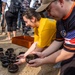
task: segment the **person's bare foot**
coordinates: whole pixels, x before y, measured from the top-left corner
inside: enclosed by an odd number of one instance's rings
[[[3,32],[2,35],[6,35],[6,32]]]
[[[3,33],[0,33],[0,36],[4,36],[8,33],[5,32],[1,32]]]

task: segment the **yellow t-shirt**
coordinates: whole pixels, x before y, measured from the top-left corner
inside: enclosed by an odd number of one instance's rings
[[[56,21],[52,19],[42,18],[41,18],[39,27],[38,28],[34,28],[34,42],[38,42],[37,45],[37,47],[43,48],[44,47],[49,46],[54,39],[55,39],[56,35]]]

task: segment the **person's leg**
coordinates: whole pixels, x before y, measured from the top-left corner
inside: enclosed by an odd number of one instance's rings
[[[11,32],[7,32],[7,36],[9,36],[5,39],[7,40],[11,40]]]
[[[2,14],[0,12],[0,23],[2,19]]]
[[[30,31],[27,29],[30,28],[26,26],[24,21],[22,19],[22,25],[23,35],[30,35],[26,32]]]
[[[22,24],[22,33],[24,36],[26,32],[25,27],[25,21],[24,23],[23,18],[21,18]],[[22,16],[21,15],[21,17],[22,17]]]
[[[17,36],[16,35],[16,31],[13,31],[13,37]]]
[[[5,35],[6,35],[6,24],[5,13],[3,17],[2,29],[2,34]]]
[[[21,11],[20,19],[21,17],[22,27],[22,35],[30,35],[26,32],[28,31],[28,27],[26,26],[22,16],[23,11],[22,13]],[[29,30],[30,30],[30,29],[29,28]]]
[[[1,35],[3,32],[3,27],[4,21],[4,17],[5,16],[1,15],[1,24],[0,22],[1,27],[2,31],[1,29]]]
[[[12,15],[11,13],[7,11],[5,15],[7,26],[7,34],[8,38],[7,36],[6,40],[10,40],[11,38],[12,25],[12,18],[13,20]]]
[[[14,38],[16,35],[17,25],[18,13],[17,14],[13,14],[12,26],[13,36]]]
[[[20,30],[21,24],[20,13],[20,12],[19,10],[18,17],[17,28],[19,30]]]
[[[22,33],[24,36],[26,32],[25,27],[25,23],[23,22],[23,18],[22,20]]]

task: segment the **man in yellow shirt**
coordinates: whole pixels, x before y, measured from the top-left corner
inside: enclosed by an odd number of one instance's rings
[[[56,21],[52,19],[42,18],[39,13],[35,12],[35,10],[30,8],[31,9],[29,9],[23,13],[23,18],[25,22],[26,26],[29,26],[34,28],[34,42],[30,48],[29,48],[25,54],[19,56],[20,59],[19,60],[16,64],[20,64],[25,62],[25,57],[29,54],[34,51],[34,52],[38,51],[38,52],[42,51],[51,44],[54,39],[55,39],[56,35]]]

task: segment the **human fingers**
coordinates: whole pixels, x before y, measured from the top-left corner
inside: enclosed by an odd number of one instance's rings
[[[23,57],[24,57],[24,54],[21,54],[17,56],[18,58]]]
[[[17,62],[14,63],[18,65],[25,63],[25,59],[23,58],[16,60]]]
[[[22,63],[18,60],[16,60],[14,64],[20,65]]]
[[[35,59],[30,61],[29,60],[28,66],[32,67],[36,67],[36,64]]]
[[[42,57],[42,52],[32,52],[32,53],[37,55],[38,57]]]
[[[38,66],[42,65],[42,63],[41,59],[37,58],[39,59],[30,60],[29,62],[29,66],[34,67],[40,67]]]

